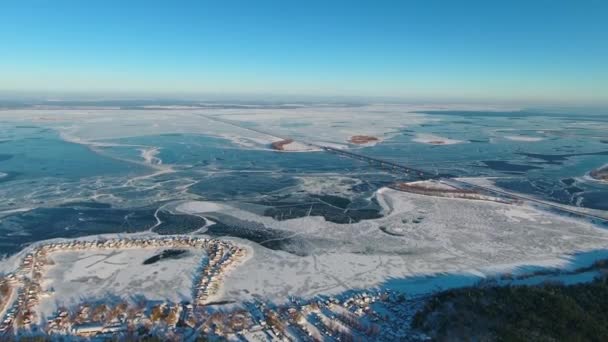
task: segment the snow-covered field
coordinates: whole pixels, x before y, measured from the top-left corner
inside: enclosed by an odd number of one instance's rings
[[[248,247],[248,257],[223,279],[222,293],[213,300],[249,300],[258,295],[281,303],[291,296],[310,297],[319,294],[339,293],[351,289],[389,286],[398,287],[399,282],[415,277],[447,273],[480,276],[512,271],[521,266],[567,266],[574,253],[608,248],[608,232],[588,222],[543,211],[527,204],[509,204],[427,196],[382,188],[374,195],[383,209],[384,217],[351,224],[336,224],[319,217],[306,217],[280,221],[236,208],[227,203],[188,201],[176,204],[175,211],[213,217],[213,212],[228,215],[244,221],[259,223],[263,227],[286,232],[285,239],[292,239],[305,247],[309,254],[300,256],[277,250],[271,250],[249,241],[237,238],[227,238]],[[191,299],[192,281],[195,272],[205,254],[203,250],[188,250],[188,254],[179,259],[164,259],[151,265],[143,265],[144,260],[162,251],[157,249],[102,250],[54,252],[50,256],[54,263],[45,273],[42,289],[52,291],[52,296],[42,298],[40,308],[43,318],[58,307],[111,296],[177,302]],[[12,271],[27,249],[3,262],[2,269],[6,272]],[[435,290],[438,282],[419,280],[417,291],[424,292]]]
[[[89,301],[103,300],[105,298],[119,298],[135,301],[144,298],[149,301],[169,301],[178,303],[182,301],[192,301],[193,280],[198,267],[206,254],[203,249],[187,249],[186,253],[175,259],[162,259],[152,264],[144,265],[144,260],[161,253],[164,249],[127,248],[129,249],[97,249],[85,251],[60,251],[51,253],[50,257],[54,262],[45,273],[42,284],[43,290],[50,290],[51,296],[41,298],[39,308],[43,318],[51,314],[60,306],[67,307]]]
[[[292,295],[305,297],[323,293],[338,293],[348,289],[373,287],[411,277],[446,273],[482,275],[511,270],[523,265],[564,266],[572,253],[608,248],[608,232],[590,223],[545,212],[528,205],[512,205],[499,203],[435,197],[400,192],[384,188],[377,193],[377,199],[384,209],[385,217],[352,224],[335,224],[318,217],[307,217],[283,221],[277,221],[233,208],[217,209],[223,213],[242,219],[261,223],[266,227],[290,232],[289,237],[307,245],[312,254],[303,257],[269,249],[237,239],[240,243],[248,243],[255,252],[250,259],[227,277],[224,286],[226,299],[250,299],[253,294],[281,301]],[[402,232],[402,236],[388,235],[380,227]],[[195,203],[180,207],[181,210],[192,209],[197,212]],[[435,290],[422,281],[419,286],[426,291]],[[206,202],[201,208],[212,208]]]

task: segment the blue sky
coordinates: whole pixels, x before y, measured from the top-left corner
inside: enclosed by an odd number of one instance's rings
[[[396,97],[406,99],[436,101],[468,101],[595,104],[608,102],[608,1],[432,1],[262,1],[95,1],[46,1],[8,0],[0,4],[0,92],[23,92],[176,95],[220,94]]]

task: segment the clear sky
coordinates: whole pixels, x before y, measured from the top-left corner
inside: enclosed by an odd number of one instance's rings
[[[434,101],[521,101],[526,102],[595,104],[608,102],[608,1],[513,0],[505,1],[428,0],[412,1],[337,1],[295,0],[203,1],[54,0],[50,1],[4,0],[0,2],[0,92],[53,92],[194,95],[201,94],[259,94],[333,96],[382,96]]]

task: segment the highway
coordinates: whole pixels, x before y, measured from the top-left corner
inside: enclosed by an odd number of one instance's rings
[[[536,205],[573,215],[586,218],[608,224],[608,213],[593,213],[577,210],[573,207],[543,200],[529,196],[513,193],[468,182],[464,180],[451,177],[441,176],[437,174],[416,168],[411,167],[398,163],[377,158],[346,150],[299,140],[298,142],[320,149],[327,152],[366,162],[372,165],[400,175],[406,174],[410,180],[413,177],[420,180],[434,179],[440,181],[450,184],[458,184],[465,187],[474,188],[500,197],[504,197],[525,202],[530,202]],[[295,141],[295,139],[243,125],[241,123],[212,116],[201,114],[205,118],[250,131],[260,134],[283,140],[291,140]]]
[[[443,181],[448,184],[454,184],[454,183],[484,191],[492,193],[496,195],[522,201],[531,202],[537,205],[543,206],[573,215],[585,217],[594,220],[603,222],[604,224],[608,224],[608,213],[597,213],[597,214],[574,209],[574,207],[557,203],[551,202],[525,195],[512,193],[507,191],[488,187],[468,182],[464,180],[451,178]],[[598,209],[593,211],[599,211]]]

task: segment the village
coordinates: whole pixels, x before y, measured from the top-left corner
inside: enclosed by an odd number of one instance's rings
[[[246,254],[246,250],[229,242],[188,236],[129,239],[131,238],[88,241],[80,240],[42,244],[36,247],[24,256],[15,272],[4,275],[0,281],[2,292],[3,318],[0,324],[0,333],[8,334],[37,329],[39,320],[45,317],[39,317],[35,309],[42,297],[51,296],[51,292],[43,290],[41,285],[46,267],[55,264],[50,257],[51,253],[70,251],[100,249],[159,248],[191,248],[204,249],[207,253],[200,266],[200,270],[193,287],[194,305],[203,305],[207,299],[218,291],[224,274],[235,262]],[[99,310],[88,315],[91,304],[85,303],[75,309],[76,315],[69,315],[66,308],[59,309],[54,317],[48,320],[44,330],[49,333],[73,333],[79,335],[90,335],[122,331],[126,330],[126,310],[128,305],[121,303],[111,315]],[[142,318],[148,306],[140,307],[141,312],[131,312],[131,317]],[[176,308],[170,308],[170,312],[177,315]],[[189,312],[193,308],[193,304],[188,304]]]
[[[395,292],[370,290],[362,292],[355,291],[335,297],[291,298],[286,302],[278,305],[260,300],[223,306],[223,302],[210,302],[220,290],[224,275],[246,256],[247,250],[230,242],[189,236],[171,236],[169,237],[107,239],[47,243],[36,246],[24,256],[15,272],[6,274],[0,279],[0,310],[3,314],[0,332],[5,337],[17,334],[43,334],[49,336],[79,336],[84,338],[119,335],[132,337],[143,336],[160,336],[179,339],[184,337],[201,335],[230,340],[322,341],[330,337],[342,341],[365,340],[389,333],[391,338],[403,337],[408,328],[402,325],[404,313],[408,310],[390,308],[404,302],[404,296]],[[37,306],[42,298],[52,296],[53,292],[43,290],[42,285],[46,269],[54,264],[52,257],[54,252],[103,249],[125,249],[129,248],[192,248],[205,249],[207,256],[201,263],[192,287],[192,302],[135,302],[127,300],[85,301],[75,306],[58,308],[51,317],[39,317]],[[389,330],[380,327],[392,321],[401,322]]]

